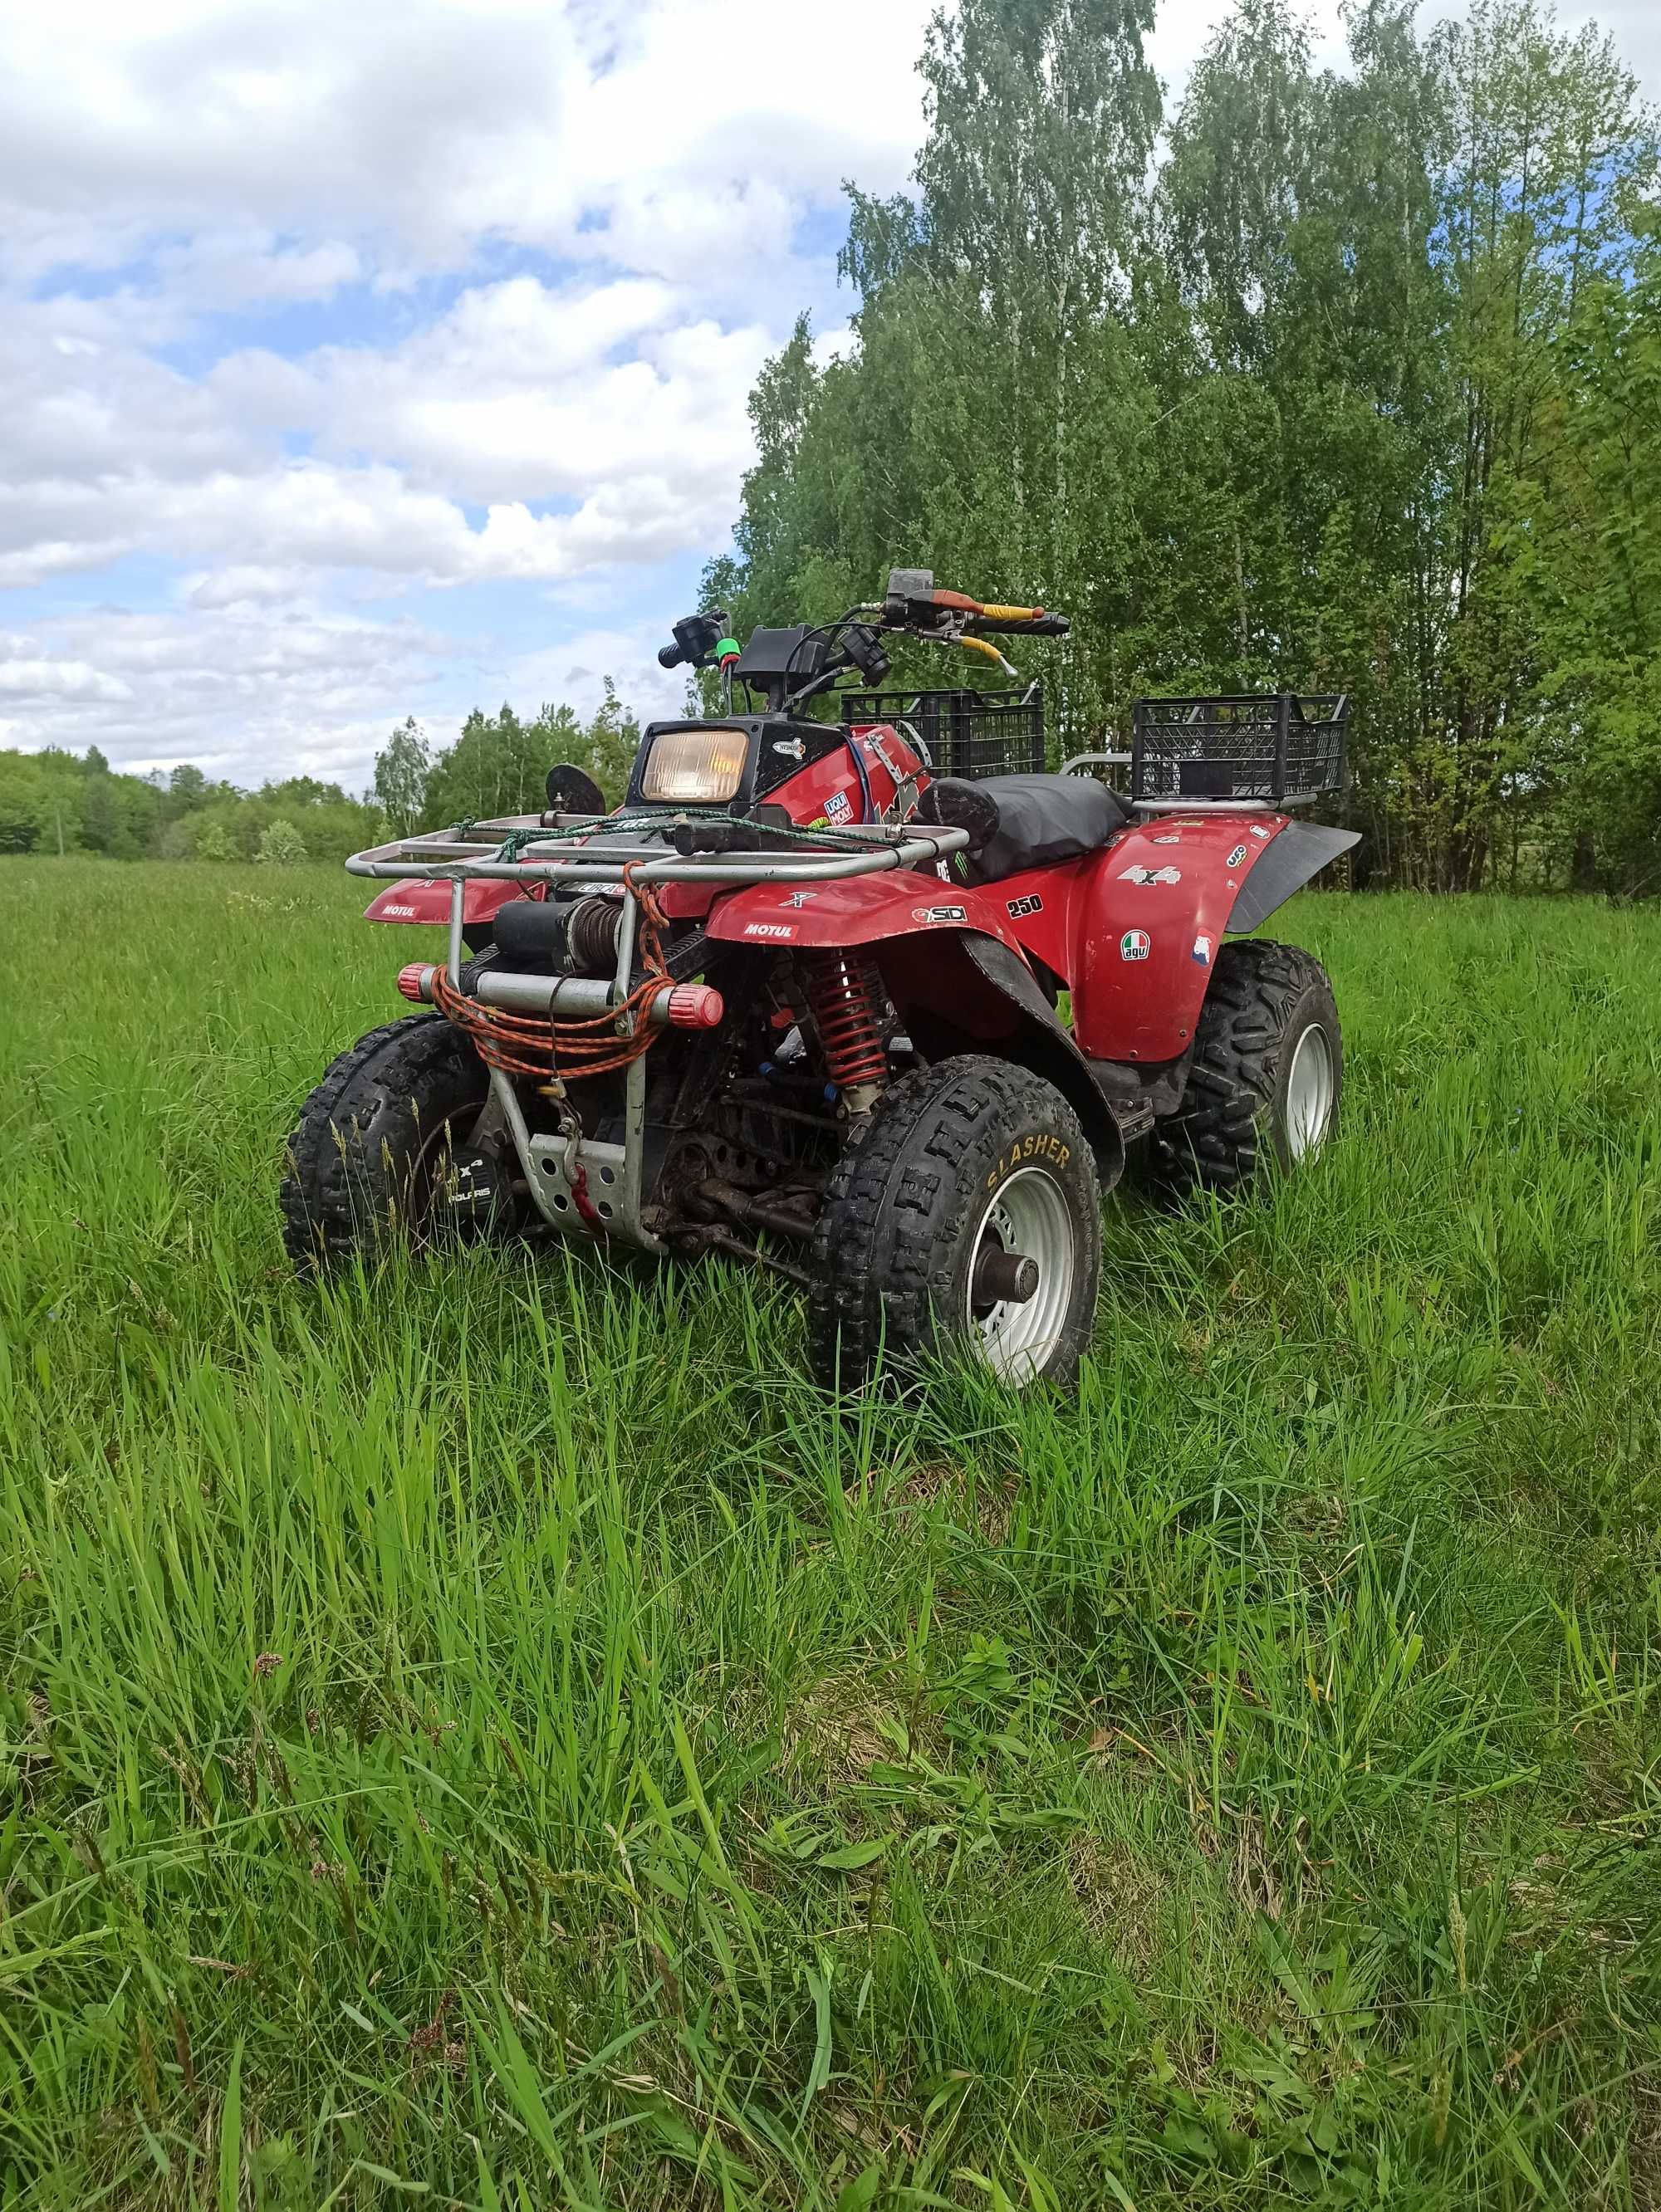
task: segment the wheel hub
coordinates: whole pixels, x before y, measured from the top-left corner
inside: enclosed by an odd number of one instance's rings
[[[1042,1372],[1064,1330],[1071,1301],[1076,1260],[1076,1231],[1065,1192],[1046,1170],[1036,1166],[1019,1169],[1007,1178],[990,1200],[978,1225],[969,1267],[966,1316],[970,1334],[988,1364],[1004,1380],[1029,1381]]]
[[[1335,1096],[1334,1064],[1330,1042],[1323,1025],[1314,1022],[1304,1030],[1294,1046],[1288,1072],[1286,1107],[1287,1145],[1294,1163],[1317,1149],[1326,1136],[1331,1121]]]

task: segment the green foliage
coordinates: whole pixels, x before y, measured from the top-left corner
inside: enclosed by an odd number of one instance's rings
[[[392,836],[406,836],[421,828],[430,767],[430,753],[419,725],[411,715],[392,732],[386,746],[375,757],[373,793]]]
[[[1655,404],[1654,131],[1628,71],[1595,31],[1565,35],[1535,0],[1480,0],[1468,18],[1421,36],[1399,0],[1371,0],[1348,12],[1349,72],[1314,71],[1306,31],[1282,0],[1246,0],[1214,36],[1151,163],[1158,101],[1141,52],[1146,13],[1126,0],[1063,9],[1046,0],[976,0],[934,21],[922,62],[928,120],[915,204],[853,191],[843,271],[856,289],[851,346],[817,369],[805,323],[759,379],[751,404],[758,447],[729,559],[711,565],[706,589],[744,621],[826,618],[873,592],[891,561],[925,565],[972,592],[1066,607],[1076,626],[1065,648],[1023,648],[1022,670],[1045,675],[1063,750],[1102,743],[1141,691],[1244,688],[1344,689],[1353,697],[1354,817],[1372,878],[1440,888],[1593,880],[1628,891],[1654,886],[1652,574],[1661,560]],[[1572,611],[1575,565],[1588,538],[1597,595]],[[937,659],[902,674],[960,683]]]
[[[545,779],[550,768],[563,763],[578,766],[592,775],[612,804],[622,798],[639,738],[639,724],[620,703],[611,679],[605,679],[603,705],[586,726],[569,707],[545,705],[532,721],[524,722],[506,703],[494,717],[473,711],[455,743],[435,758],[420,793],[419,817],[430,825],[541,811],[545,805]]]
[[[254,857],[257,864],[292,866],[304,862],[307,856],[307,846],[298,830],[287,817],[279,816],[271,820],[261,832]],[[204,856],[198,845],[198,858]]]
[[[653,1269],[554,1244],[405,1258],[303,1290],[282,1263],[271,1184],[300,1101],[334,1052],[390,1015],[409,933],[361,926],[362,889],[332,871],[111,870],[71,855],[0,870],[0,2201],[24,2204],[685,2208],[1081,2212],[1319,2206],[1434,2212],[1653,2203],[1661,1679],[1654,1533],[1661,1510],[1661,913],[1568,901],[1303,898],[1278,925],[1333,969],[1349,1044],[1346,1126],[1335,1148],[1262,1204],[1159,1212],[1128,1190],[1109,1200],[1100,1327],[1075,1402],[1017,1401],[965,1370],[910,1404],[830,1405],[800,1382],[802,1317],[788,1290],[721,1267]]]

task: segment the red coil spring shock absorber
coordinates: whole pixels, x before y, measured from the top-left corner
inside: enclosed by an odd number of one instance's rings
[[[841,952],[829,951],[812,956],[808,968],[812,1007],[829,1079],[842,1090],[880,1082],[887,1074],[887,1059],[877,1018],[883,990],[873,962],[868,957],[850,960]]]

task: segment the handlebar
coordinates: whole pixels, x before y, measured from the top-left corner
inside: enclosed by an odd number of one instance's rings
[[[972,633],[1016,633],[1031,635],[1061,636],[1068,634],[1068,618],[1039,607],[980,603],[966,594],[937,587],[931,570],[897,568],[891,571],[883,611],[885,627],[913,630],[919,635],[961,637]]]
[[[1068,635],[1070,625],[1067,617],[1041,609],[1026,609],[988,605],[972,621],[975,630],[1056,637]]]

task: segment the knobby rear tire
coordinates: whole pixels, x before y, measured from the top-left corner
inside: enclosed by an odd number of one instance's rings
[[[1159,1120],[1149,1140],[1148,1170],[1155,1188],[1175,1199],[1202,1188],[1227,1194],[1262,1185],[1275,1170],[1291,1170],[1303,1157],[1288,1110],[1288,1083],[1298,1045],[1312,1026],[1321,1032],[1329,1058],[1331,1104],[1313,1152],[1331,1140],[1337,1129],[1342,1079],[1342,1030],[1329,980],[1321,963],[1306,951],[1266,940],[1240,939],[1221,947],[1199,1021],[1193,1060],[1182,1102],[1177,1111]]]

